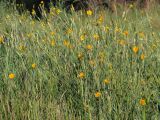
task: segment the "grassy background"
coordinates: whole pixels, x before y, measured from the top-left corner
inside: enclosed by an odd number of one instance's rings
[[[160,92],[160,43],[160,6],[158,5],[146,11],[139,10],[134,7],[128,8],[126,12],[120,7],[117,12],[113,14],[106,10],[96,11],[89,17],[86,13],[81,11],[68,13],[58,8],[52,8],[50,14],[44,14],[45,18],[39,21],[32,19],[27,12],[19,16],[13,7],[8,8],[3,2],[0,5],[0,119],[5,120],[38,119],[36,120],[47,119],[68,120],[77,119],[92,120],[96,119],[105,120],[132,120],[138,119],[157,120],[160,118],[158,108]],[[140,99],[146,100],[146,105],[140,105]],[[8,78],[12,72],[16,76],[12,79]],[[138,52],[134,52],[134,48],[138,48]],[[94,96],[98,92],[100,96]],[[105,79],[109,82],[104,82]]]

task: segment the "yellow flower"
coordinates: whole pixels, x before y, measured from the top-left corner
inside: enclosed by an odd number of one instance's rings
[[[60,14],[62,11],[59,9],[57,9],[56,12],[56,14]]]
[[[133,8],[134,7],[132,3],[131,5],[130,3],[129,8]]]
[[[81,35],[80,38],[81,41],[85,40],[85,35]]]
[[[95,65],[95,61],[94,60],[90,60],[89,63],[89,64],[94,66]]]
[[[106,85],[110,83],[111,82],[107,79],[106,79],[103,81]]]
[[[86,49],[91,50],[93,49],[93,46],[89,44],[86,46]]]
[[[104,26],[104,31],[107,32],[109,31],[109,27],[107,25],[105,28]]]
[[[33,8],[31,13],[34,17],[36,14],[36,13],[34,9]]]
[[[134,53],[137,53],[139,50],[140,49],[136,46],[135,45],[132,49]]]
[[[84,72],[80,72],[78,75],[78,78],[82,78],[81,79],[85,77],[85,76]]]
[[[54,36],[55,34],[55,32],[53,31],[49,33]]]
[[[99,24],[103,23],[104,19],[104,16],[100,15],[102,16],[99,16],[98,21]]]
[[[69,41],[65,40],[64,39],[63,44],[68,47],[69,47],[70,43]]]
[[[95,95],[96,99],[97,98],[101,96],[101,93],[100,92],[96,92]]]
[[[142,61],[143,60],[145,59],[145,55],[143,54],[142,53],[140,57]]]
[[[32,26],[35,25],[35,22],[32,20],[30,23]]]
[[[41,0],[40,4],[44,4],[43,0],[42,2]]]
[[[94,13],[90,10],[87,10],[87,15],[90,16]]]
[[[55,40],[52,40],[51,42],[51,46],[55,46]]]
[[[66,32],[66,34],[71,34],[73,31],[70,27]]]
[[[24,45],[20,45],[19,48],[20,51],[24,51],[26,47]]]
[[[99,38],[100,38],[98,34],[94,34],[93,37],[95,40],[99,40]]]
[[[124,31],[123,34],[126,36],[128,36],[129,32],[128,31]]]
[[[36,68],[36,64],[34,63],[30,66],[34,69]]]
[[[0,36],[0,44],[3,44],[4,43],[4,39],[3,36]]]
[[[9,76],[10,79],[14,79],[15,78],[15,74],[14,73],[10,73]]]
[[[83,54],[81,53],[78,54],[78,58],[80,61],[83,57]]]
[[[117,27],[115,28],[115,32],[119,32],[120,34],[121,30],[121,29]]]
[[[145,106],[146,104],[146,103],[145,99],[141,98],[139,102],[141,104],[139,105]]]

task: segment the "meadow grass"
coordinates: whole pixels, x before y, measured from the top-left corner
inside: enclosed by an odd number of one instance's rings
[[[0,120],[20,120],[24,119],[39,120],[43,119],[56,120],[105,120],[156,120],[160,119],[158,108],[160,92],[160,44],[160,6],[158,5],[146,11],[139,10],[133,7],[124,12],[122,8],[118,8],[117,13],[111,13],[106,10],[97,11],[92,11],[93,13],[88,15],[83,11],[67,13],[63,10],[59,8],[52,8],[50,14],[44,13],[44,19],[39,21],[31,18],[28,12],[21,15],[13,8],[8,8],[4,3],[0,3]]]

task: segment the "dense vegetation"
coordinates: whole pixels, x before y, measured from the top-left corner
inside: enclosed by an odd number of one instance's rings
[[[44,119],[70,120],[74,119],[93,120],[99,119],[100,120],[139,120],[144,119],[158,120],[160,116],[158,109],[160,90],[160,22],[160,6],[157,5],[145,11],[136,9],[134,5],[130,5],[128,9],[119,6],[116,13],[111,13],[107,10],[93,11],[83,11],[66,13],[65,11],[59,8],[51,8],[50,14],[43,13],[44,19],[39,21],[32,18],[28,12],[26,12],[20,15],[13,7],[8,8],[3,2],[0,5],[0,120],[6,120],[35,119],[39,120]]]

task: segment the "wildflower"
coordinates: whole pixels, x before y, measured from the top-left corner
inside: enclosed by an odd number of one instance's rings
[[[0,36],[0,44],[3,44],[4,43],[4,39],[3,36]]]
[[[101,94],[100,92],[96,92],[95,95],[96,98],[98,98],[102,95]]]
[[[95,61],[94,60],[90,60],[89,63],[89,64],[94,66],[95,65]]]
[[[94,34],[93,37],[96,41],[97,40],[99,39],[99,35],[98,34]]]
[[[136,46],[135,45],[132,49],[134,53],[137,53],[139,50],[140,49]]]
[[[55,40],[52,40],[51,42],[51,46],[55,46]]]
[[[87,10],[87,15],[90,16],[94,13],[90,10]]]
[[[42,2],[41,0],[40,4],[44,4],[43,0]]]
[[[70,44],[70,42],[66,40],[65,41],[64,39],[63,44],[68,47]]]
[[[115,32],[119,32],[120,34],[121,30],[121,29],[117,27],[115,28]]]
[[[34,63],[30,66],[34,69],[36,68],[36,64]]]
[[[10,79],[14,79],[15,78],[15,74],[14,73],[10,73],[9,76]]]
[[[32,20],[30,23],[32,26],[35,25],[35,22]]]
[[[85,35],[81,35],[80,38],[81,41],[85,40]]]
[[[86,46],[86,49],[91,50],[93,49],[93,46],[89,44]]]
[[[139,102],[141,104],[139,105],[145,106],[146,104],[146,103],[145,99],[141,98]]]
[[[107,32],[109,31],[109,27],[107,25],[105,28],[104,26],[104,31]]]
[[[101,15],[98,19],[98,23],[100,24],[103,23],[104,19],[104,16]]]
[[[55,34],[55,32],[53,31],[49,33],[54,36]]]
[[[83,57],[83,54],[81,53],[78,54],[78,58],[80,61]]]
[[[133,8],[134,7],[132,3],[131,5],[130,3],[129,8]]]
[[[59,9],[57,9],[56,12],[57,15],[61,13],[62,11]]]
[[[33,8],[31,13],[34,17],[36,14],[36,13],[34,9]]]
[[[78,75],[78,78],[82,78],[81,79],[85,77],[85,76],[84,72],[80,72]]]
[[[71,34],[73,31],[70,27],[66,32],[67,34]]]
[[[145,59],[145,55],[143,54],[142,53],[140,57],[142,61],[143,60]]]
[[[110,83],[111,82],[107,79],[106,78],[103,82],[105,83],[103,84],[107,84],[106,85]]]
[[[128,31],[124,31],[123,34],[126,36],[128,36],[129,32]]]
[[[19,48],[20,51],[24,51],[25,50],[25,46],[24,45],[20,45]]]

